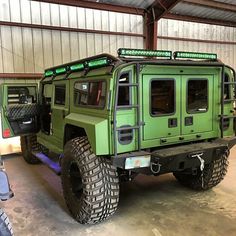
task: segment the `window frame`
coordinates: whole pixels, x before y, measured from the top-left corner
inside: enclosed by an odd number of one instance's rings
[[[176,79],[174,78],[153,78],[150,80],[149,87],[149,113],[151,117],[161,117],[172,116],[176,114]],[[174,111],[172,113],[160,114],[156,114],[156,115],[152,113],[152,92],[151,94],[152,88],[152,82],[155,81],[173,81],[174,83]]]
[[[209,78],[189,78],[187,79],[186,90],[186,113],[189,114],[207,113],[209,109]],[[199,111],[189,112],[188,109],[188,95],[189,81],[192,81],[190,80],[206,81],[207,81],[207,109],[204,111]]]
[[[31,103],[33,104],[37,104],[38,102],[38,96],[37,91],[38,93],[36,86],[32,85],[26,86],[28,85],[23,85],[17,86],[7,85],[7,96],[9,95],[9,88],[26,88],[28,91],[29,94],[29,88],[34,88],[35,96],[33,95],[29,95],[32,96],[34,97],[34,102]],[[10,104],[9,101],[8,96],[7,99],[7,105],[12,105],[14,104]],[[22,103],[18,103],[18,105],[20,104]],[[15,105],[17,105],[16,103]]]
[[[95,109],[104,110],[106,108],[107,100],[108,88],[107,84],[108,84],[106,79],[85,79],[87,80],[82,79],[80,80],[76,80],[73,84],[73,103],[75,107],[87,108],[91,109]],[[96,82],[104,82],[105,84],[105,102],[103,106],[93,105],[87,105],[77,104],[75,100],[75,84],[78,83],[85,83],[85,82],[89,83]]]
[[[126,106],[128,107],[124,109],[128,109],[126,110],[130,109],[128,110],[133,109],[127,106],[131,106],[132,104],[132,86],[129,86],[129,104],[127,105],[118,105],[119,91],[119,86],[117,86],[117,108],[124,106]],[[128,84],[131,84],[132,83],[131,79],[132,81],[132,69],[127,70],[123,71],[119,74],[119,75],[117,83],[118,82],[119,84],[120,77],[125,74],[128,74],[129,79],[128,82],[129,80]]]
[[[225,100],[232,99],[232,92],[231,94],[232,90],[232,86],[229,85],[231,84],[226,84],[226,85],[228,88],[228,95],[227,93],[228,98],[226,97],[227,98],[224,97]],[[224,82],[231,82],[230,77],[230,76],[226,71],[224,77]],[[224,103],[230,103],[233,101],[227,101]],[[224,89],[224,94],[223,97],[225,94],[225,86]],[[228,78],[228,81],[225,80],[225,78]]]

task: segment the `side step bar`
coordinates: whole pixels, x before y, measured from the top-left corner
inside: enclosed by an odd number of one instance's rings
[[[61,167],[59,163],[57,162],[55,162],[49,158],[49,157],[44,154],[40,152],[32,152],[32,154],[36,157],[43,163],[56,173],[58,175],[62,174],[61,173]]]

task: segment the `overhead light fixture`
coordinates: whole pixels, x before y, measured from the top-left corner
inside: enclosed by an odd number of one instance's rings
[[[194,52],[190,52],[176,51],[178,52],[174,52],[174,59],[181,58],[190,59],[194,59],[211,60],[217,60],[217,54],[213,53],[204,53]]]
[[[119,49],[118,50],[118,55],[121,56],[125,56],[138,57],[142,56],[143,57],[158,57],[167,58],[171,59],[172,55],[172,53],[171,51],[161,50],[153,50],[135,49],[121,48]]]

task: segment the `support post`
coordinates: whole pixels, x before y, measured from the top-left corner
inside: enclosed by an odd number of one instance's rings
[[[144,18],[144,26],[145,44],[145,48],[151,50],[156,50],[157,48],[157,21],[155,20],[153,15],[152,12],[146,12]]]

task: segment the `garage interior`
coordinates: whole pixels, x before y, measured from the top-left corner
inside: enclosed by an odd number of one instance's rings
[[[0,83],[39,82],[45,68],[69,62],[102,53],[107,53],[117,56],[117,48],[134,48],[155,50],[186,51],[216,53],[222,62],[236,69],[236,4],[234,0],[135,0],[120,1],[116,0],[47,0],[43,1],[17,0],[1,0],[0,5]],[[21,156],[19,138],[4,139],[0,137],[0,153],[4,162],[15,197],[1,204],[11,220],[15,235],[145,235],[149,236],[180,235],[236,235],[236,179],[236,148],[232,148],[229,160],[229,169],[224,181],[211,190],[203,192],[196,192],[181,186],[170,173],[159,177],[137,176],[133,182],[122,183],[118,212],[108,220],[100,224],[92,226],[78,224],[70,215],[63,198],[60,178],[43,165],[27,165]]]

